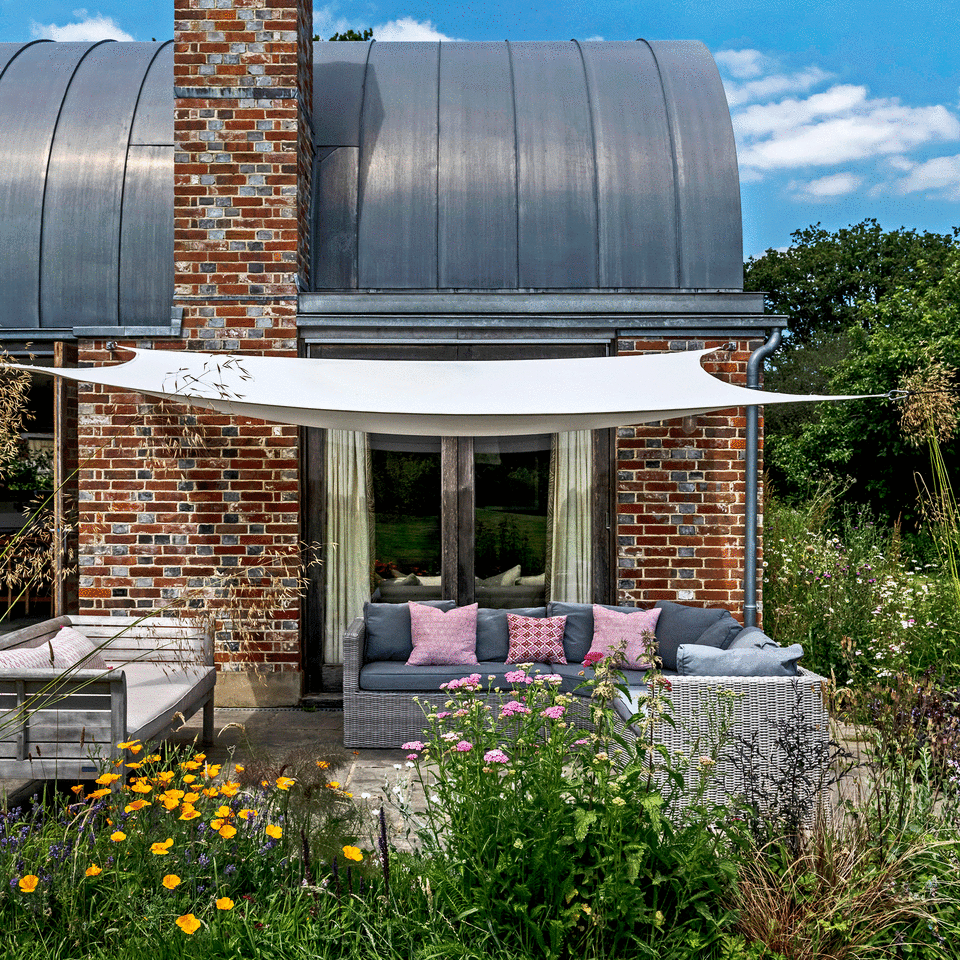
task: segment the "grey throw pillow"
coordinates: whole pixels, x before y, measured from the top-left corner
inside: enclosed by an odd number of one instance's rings
[[[365,662],[397,660],[406,662],[412,651],[411,620],[407,603],[375,603],[367,602],[364,609],[366,637],[365,650]],[[456,606],[453,600],[430,600],[421,602],[448,612]]]
[[[756,649],[777,648],[781,646],[757,627],[751,626],[742,629],[732,640],[727,649],[734,649],[751,648]]]
[[[661,600],[654,605],[663,610],[656,626],[655,635],[663,668],[669,670],[677,670],[677,649],[682,644],[700,644],[708,628],[714,627],[722,619],[731,617],[729,612],[721,608],[711,608],[693,607],[669,601]],[[718,629],[705,637],[706,645],[719,648],[727,635],[727,631],[722,628]]]
[[[781,677],[797,675],[797,662],[803,655],[803,648],[798,643],[788,648],[741,648],[726,650],[695,644],[680,644],[677,653],[677,669],[680,676],[717,677]]]
[[[478,661],[492,661],[505,662],[509,648],[509,634],[507,614],[512,613],[527,617],[542,618],[546,616],[546,607],[526,607],[506,609],[479,608],[477,618],[476,654]]]
[[[743,629],[741,624],[727,611],[723,611],[723,616],[704,631],[696,642],[701,645],[723,649],[728,649],[733,640]]]

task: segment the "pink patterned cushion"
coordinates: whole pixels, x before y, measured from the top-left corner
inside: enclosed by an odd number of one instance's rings
[[[563,646],[563,638],[566,616],[543,618],[527,617],[508,613],[509,649],[506,662],[512,664],[533,662],[567,664]]]
[[[652,658],[656,648],[654,636],[655,628],[661,612],[659,608],[631,613],[625,613],[593,604],[594,634],[589,653],[599,653],[605,657],[609,656],[615,648],[626,642],[625,653],[618,666],[628,669],[643,670],[652,668]]]
[[[107,666],[93,642],[71,627],[63,627],[51,641],[32,648],[23,647],[0,651],[0,669],[48,669],[52,667],[57,670],[66,671],[79,665],[79,669],[95,669],[106,670]],[[51,646],[53,654],[53,661],[51,664]]]
[[[477,603],[447,611],[409,601],[413,649],[406,664],[419,666],[453,664],[477,664],[476,643]]]

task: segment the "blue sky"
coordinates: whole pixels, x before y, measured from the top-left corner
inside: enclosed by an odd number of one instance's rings
[[[960,15],[955,0],[935,0],[907,5],[891,0],[646,0],[604,0],[518,4],[486,0],[396,2],[392,0],[337,0],[314,9],[315,32],[324,37],[349,27],[372,27],[380,40],[453,39],[469,40],[700,39],[710,48],[720,66],[736,131],[741,172],[745,256],[789,244],[791,231],[819,221],[830,230],[874,216],[886,230],[902,226],[945,233],[960,221]],[[23,41],[38,37],[66,40],[171,38],[174,8],[170,0],[105,0],[85,9],[61,0],[36,0],[30,4],[1,0],[0,41]]]

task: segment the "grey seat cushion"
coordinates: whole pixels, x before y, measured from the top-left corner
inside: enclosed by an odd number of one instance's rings
[[[560,689],[564,692],[575,692],[576,688],[587,680],[593,678],[595,671],[590,667],[586,667],[581,663],[570,663],[566,664],[550,664],[550,671],[564,678]],[[626,670],[622,671],[628,685],[633,686],[639,686],[644,685],[647,671]]]
[[[797,675],[797,661],[803,656],[803,648],[798,644],[785,648],[753,648],[743,647],[731,650],[722,650],[697,644],[681,644],[677,656],[678,673],[683,676],[716,677],[776,677]]]
[[[658,651],[664,669],[677,670],[677,650],[681,644],[696,644],[721,649],[725,649],[742,628],[726,609],[694,607],[662,600],[654,605],[662,611],[655,629]]]
[[[441,684],[473,674],[479,674],[484,689],[509,689],[510,685],[505,679],[505,673],[517,670],[516,666],[498,662],[481,662],[476,665],[447,665],[411,666],[393,661],[381,661],[366,664],[360,671],[359,684],[361,689],[373,691],[422,692],[437,692]],[[548,664],[535,664],[533,670],[544,674],[554,672]]]
[[[567,616],[563,640],[566,659],[571,664],[581,664],[593,641],[594,627],[593,604],[551,601],[547,606],[547,617]],[[643,612],[642,608],[601,604],[603,608],[629,614]]]
[[[365,654],[365,661],[407,661],[412,651],[411,621],[408,604],[375,603],[367,602],[364,608],[364,615],[366,627]],[[422,601],[427,605],[446,611],[454,609],[455,603],[451,600]]]
[[[507,617],[509,613],[527,617],[542,618],[546,616],[546,607],[540,606],[505,609],[478,608],[477,621],[477,642],[476,651],[477,659],[481,661],[496,661],[505,662],[509,649],[509,630]]]

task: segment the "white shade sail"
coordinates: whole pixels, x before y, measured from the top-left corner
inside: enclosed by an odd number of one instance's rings
[[[12,368],[164,398],[228,414],[302,426],[406,435],[470,436],[517,435],[606,428],[684,417],[716,410],[770,403],[790,403],[855,398],[770,393],[725,383],[703,370],[700,360],[713,349],[623,357],[489,361],[320,359],[133,349],[134,359],[112,366],[72,369],[7,364]]]

